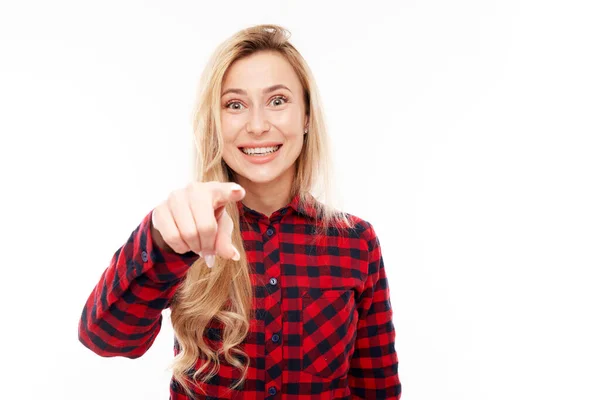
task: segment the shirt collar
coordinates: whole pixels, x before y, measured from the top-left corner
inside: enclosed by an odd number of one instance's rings
[[[272,218],[280,218],[286,213],[292,210],[299,214],[312,219],[316,219],[318,211],[317,206],[318,201],[313,197],[311,193],[306,192],[306,202],[302,203],[300,197],[299,193],[292,197],[292,198],[288,204],[273,213]],[[247,217],[261,218],[264,215],[246,206],[241,200],[237,202],[239,212]]]

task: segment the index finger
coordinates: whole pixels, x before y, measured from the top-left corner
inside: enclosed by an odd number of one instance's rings
[[[231,201],[238,201],[244,198],[245,194],[243,187],[236,183],[232,182],[212,182],[209,186],[209,190],[212,200],[212,205],[215,212],[215,218],[218,219],[222,214],[225,208],[224,206]]]

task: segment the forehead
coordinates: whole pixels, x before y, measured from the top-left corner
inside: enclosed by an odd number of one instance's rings
[[[290,63],[281,55],[275,52],[261,51],[242,58],[235,61],[229,68],[224,76],[222,88],[223,91],[230,88],[239,88],[247,90],[260,89],[277,84],[283,84],[289,87],[293,91],[301,91],[301,83]]]

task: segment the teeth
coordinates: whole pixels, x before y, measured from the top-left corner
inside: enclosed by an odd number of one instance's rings
[[[270,147],[250,148],[242,148],[242,151],[246,154],[250,154],[248,155],[255,154],[265,154],[274,152],[278,150],[280,146],[272,146],[274,147]]]

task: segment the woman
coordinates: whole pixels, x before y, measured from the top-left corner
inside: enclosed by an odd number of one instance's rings
[[[140,357],[148,350],[160,330],[163,310],[170,307],[175,336],[175,354],[170,399],[341,398],[397,399],[401,392],[389,290],[378,238],[370,223],[317,200],[311,193],[320,178],[322,186],[328,182],[328,142],[317,89],[308,65],[289,41],[289,32],[277,25],[260,25],[236,33],[216,50],[202,76],[194,122],[194,133],[197,161],[193,183],[171,193],[165,201],[148,213],[114,257],[86,302],[79,326],[79,341],[101,356]]]

